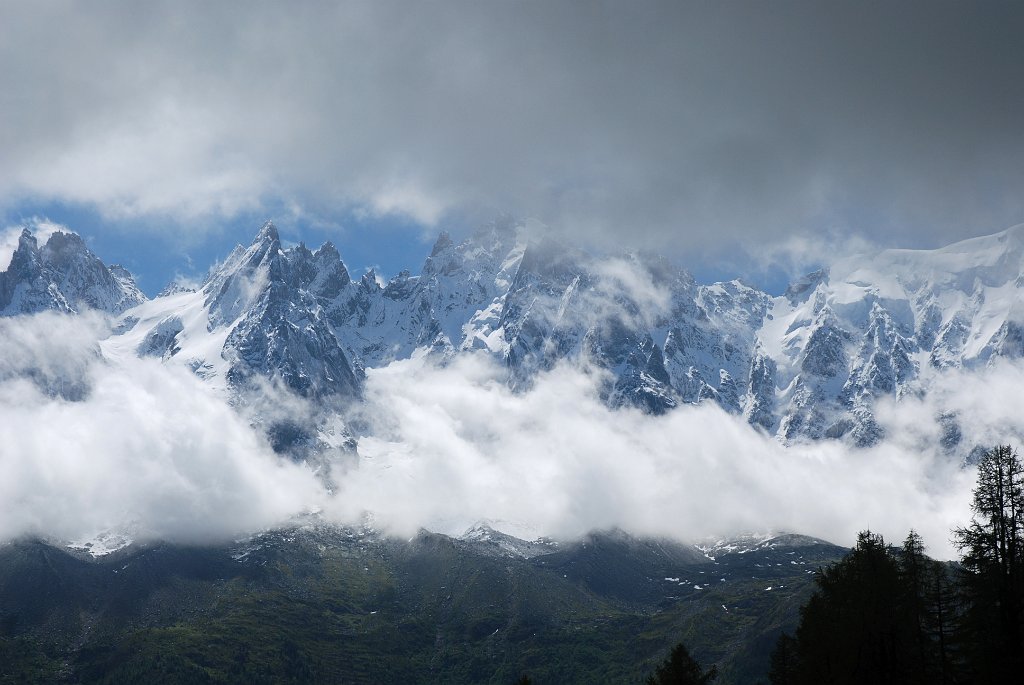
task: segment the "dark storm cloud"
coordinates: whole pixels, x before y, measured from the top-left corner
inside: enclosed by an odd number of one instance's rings
[[[86,202],[113,216],[221,217],[283,201],[298,213],[323,214],[345,208],[374,213],[403,212],[429,224],[453,215],[477,217],[508,209],[578,235],[680,247],[715,247],[753,238],[772,241],[821,227],[855,230],[883,242],[927,246],[1024,221],[1024,9],[1017,3],[922,2],[518,3],[47,3],[5,4],[0,11],[0,194],[10,203],[32,199]]]

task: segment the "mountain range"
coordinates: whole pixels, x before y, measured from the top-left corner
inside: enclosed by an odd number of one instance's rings
[[[271,382],[315,403],[321,413],[311,422],[269,422],[268,429],[276,448],[301,451],[355,445],[348,430],[325,431],[325,420],[360,401],[367,370],[417,356],[444,365],[460,355],[485,354],[503,365],[509,387],[525,392],[539,374],[565,362],[600,374],[600,396],[609,406],[663,413],[683,404],[713,402],[782,441],[839,439],[867,447],[884,437],[875,413],[878,400],[927,393],[929,378],[951,368],[972,369],[1024,354],[1024,225],[934,250],[890,250],[839,259],[829,267],[804,276],[777,297],[737,280],[699,285],[690,273],[661,256],[642,253],[594,256],[508,220],[485,226],[458,244],[442,232],[417,275],[405,270],[384,283],[373,271],[354,278],[330,241],[313,251],[302,244],[285,246],[271,221],[262,226],[250,246],[238,246],[195,290],[174,284],[147,300],[124,267],[104,264],[75,233],[57,231],[40,247],[30,227],[25,228],[7,270],[0,274],[0,314],[12,317],[51,309],[72,314],[94,308],[117,318],[113,334],[100,344],[104,356],[139,355],[185,365],[215,388],[243,402]],[[950,443],[958,438],[955,417],[947,417]]]
[[[29,225],[0,280],[0,313],[11,331],[21,318],[52,310],[71,317],[99,311],[109,323],[92,353],[113,362],[144,357],[184,368],[251,418],[278,452],[317,467],[329,489],[338,458],[357,459],[360,414],[373,370],[407,358],[443,367],[475,354],[495,362],[511,392],[527,394],[544,374],[565,363],[592,375],[601,401],[614,410],[666,414],[689,404],[713,403],[782,443],[833,439],[864,448],[884,439],[881,403],[926,396],[934,380],[959,369],[971,373],[1024,354],[1020,289],[1024,283],[1024,226],[934,250],[888,250],[844,257],[773,295],[737,280],[703,285],[663,256],[641,253],[594,255],[562,243],[530,226],[504,221],[485,226],[459,243],[442,233],[416,276],[405,270],[386,282],[371,271],[355,278],[330,241],[315,249],[283,243],[273,223],[263,225],[249,246],[239,246],[194,288],[174,283],[149,300],[124,267],[104,264],[74,232],[53,231],[42,245]],[[0,542],[0,682],[510,682],[527,672],[538,682],[637,682],[682,638],[705,664],[717,664],[724,682],[755,682],[767,672],[769,652],[781,630],[793,630],[818,566],[838,559],[846,550],[821,540],[790,534],[736,537],[693,544],[604,530],[573,540],[525,540],[480,523],[458,537],[423,531],[406,540],[372,528],[337,525],[313,513],[246,537],[197,546],[133,536],[130,524],[74,541],[26,537]],[[27,370],[41,391],[71,403],[88,399],[88,384]],[[943,414],[945,448],[966,454],[955,413]]]

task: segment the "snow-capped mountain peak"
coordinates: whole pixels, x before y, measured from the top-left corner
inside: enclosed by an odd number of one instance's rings
[[[145,300],[129,272],[121,266],[107,267],[88,249],[85,243],[76,233],[53,231],[41,247],[29,227],[25,227],[20,234],[18,245],[5,272],[0,273],[0,315],[30,314],[46,310],[53,310],[71,313],[87,309],[96,309],[110,313],[117,314]]]
[[[417,275],[404,270],[382,286],[372,270],[354,280],[332,242],[311,250],[302,243],[285,249],[272,222],[263,225],[250,245],[238,247],[212,271],[198,292],[179,287],[146,302],[124,269],[103,266],[74,234],[54,233],[43,247],[25,230],[8,270],[0,275],[0,303],[5,314],[91,306],[123,314],[117,335],[104,343],[105,353],[150,355],[184,365],[226,392],[243,394],[269,381],[327,407],[340,407],[361,397],[364,369],[419,355],[442,362],[461,354],[486,354],[504,364],[512,389],[527,390],[537,374],[563,362],[602,369],[601,397],[612,406],[633,405],[658,414],[682,404],[711,401],[784,440],[839,438],[870,445],[882,435],[874,414],[877,400],[926,391],[929,375],[950,367],[969,368],[1024,354],[1024,226],[934,250],[885,250],[872,255],[848,257],[796,281],[778,298],[736,280],[704,285],[660,256],[597,257],[562,244],[542,232],[531,240],[521,226],[505,221],[486,226],[461,242],[442,232]]]

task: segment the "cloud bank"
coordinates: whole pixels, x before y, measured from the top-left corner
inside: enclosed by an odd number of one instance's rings
[[[222,539],[272,526],[315,505],[323,488],[308,468],[279,460],[246,420],[186,370],[150,359],[104,360],[96,341],[110,331],[104,319],[89,315],[77,317],[46,313],[32,317],[0,318],[0,540],[27,534],[72,541],[110,531],[128,531],[143,538],[198,541]],[[69,385],[78,388],[70,400],[61,396]]]
[[[596,528],[619,526],[633,532],[687,539],[771,529],[801,532],[844,543],[867,526],[897,541],[912,527],[922,533],[934,553],[951,557],[950,529],[967,521],[973,472],[960,468],[960,460],[940,449],[934,407],[923,403],[901,405],[885,424],[892,438],[875,449],[857,450],[832,441],[786,447],[710,403],[684,407],[659,417],[628,409],[610,410],[597,399],[597,376],[563,366],[542,377],[528,394],[514,394],[503,384],[501,371],[485,359],[468,357],[442,369],[407,361],[369,372],[367,413],[376,418],[370,436],[361,440],[362,465],[346,477],[330,513],[351,518],[359,507],[375,511],[377,522],[407,534],[428,520],[434,528],[457,534],[478,519],[499,519],[510,529],[569,538]],[[1004,439],[1009,407],[983,422],[987,437]],[[966,395],[961,377],[948,383]],[[972,420],[984,410],[963,417]]]
[[[172,216],[185,231],[212,225],[196,217],[226,217],[271,206],[289,206],[304,217],[335,216],[339,208],[374,215],[402,214],[429,225],[452,216],[491,216],[496,209],[534,217],[578,237],[613,243],[627,233],[633,242],[686,250],[776,239],[825,226],[857,230],[888,245],[931,246],[1019,223],[1024,215],[1024,92],[1018,66],[1024,62],[1024,8],[1013,2],[705,3],[415,3],[385,1],[368,3],[199,3],[5,3],[0,10],[0,150],[0,203],[69,202],[94,206],[107,216],[132,220]]]
[[[897,541],[912,527],[922,533],[933,555],[951,558],[950,530],[967,522],[974,474],[961,460],[973,445],[1022,444],[1024,426],[1015,408],[1024,373],[1021,363],[1001,362],[988,369],[944,373],[931,378],[929,395],[877,407],[888,439],[872,449],[854,449],[833,440],[786,447],[710,403],[682,407],[661,417],[607,408],[597,399],[598,374],[563,365],[541,376],[528,393],[509,391],[501,368],[483,356],[465,355],[444,368],[411,359],[368,372],[358,467],[333,472],[337,487],[328,494],[312,468],[278,458],[249,418],[184,369],[149,359],[105,359],[97,343],[110,329],[101,317],[45,314],[0,322],[0,541],[27,534],[72,541],[124,529],[136,536],[189,542],[222,540],[278,525],[313,510],[338,523],[360,522],[368,512],[381,529],[407,536],[421,527],[456,535],[480,519],[501,522],[497,526],[519,535],[569,537],[614,525],[633,533],[691,539],[753,531],[789,530],[845,543],[866,527]],[[939,415],[955,416],[961,435],[960,444],[948,447],[948,421]]]

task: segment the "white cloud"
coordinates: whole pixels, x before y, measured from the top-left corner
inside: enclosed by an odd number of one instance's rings
[[[435,225],[450,205],[436,195],[426,191],[415,184],[407,182],[392,181],[377,189],[371,189],[367,194],[370,206],[374,214],[383,216],[393,214],[405,215],[423,224]]]
[[[954,556],[949,544],[950,528],[966,522],[973,475],[959,468],[959,462],[934,447],[922,450],[917,432],[899,436],[876,448],[857,451],[831,441],[787,448],[713,405],[685,406],[660,418],[631,410],[610,410],[596,399],[595,377],[563,366],[540,379],[528,394],[513,394],[501,381],[500,371],[480,357],[464,357],[442,370],[405,361],[369,373],[367,415],[375,419],[373,435],[361,441],[362,466],[348,475],[327,512],[347,519],[372,510],[378,522],[407,534],[422,525],[456,534],[478,519],[505,520],[520,528],[554,536],[574,536],[595,528],[619,526],[633,532],[688,538],[772,529],[796,531],[846,543],[866,527],[900,540],[912,526],[922,533],[936,555]]]
[[[95,344],[106,328],[104,320],[92,317],[74,318],[51,313],[29,318],[0,319],[0,415],[0,539],[29,533],[68,541],[130,526],[138,536],[190,541],[220,539],[272,526],[316,505],[323,491],[308,468],[279,460],[246,421],[186,370],[149,359],[102,360]],[[39,377],[25,372],[48,367],[47,378],[66,377],[67,381],[86,384],[89,392],[83,401],[69,401],[43,394]],[[73,358],[77,363],[54,368],[54,359]]]
[[[778,241],[754,246],[744,249],[744,254],[756,268],[765,273],[772,269],[779,269],[794,280],[826,265],[830,265],[841,259],[861,255],[870,255],[877,252],[881,249],[878,242],[869,241],[861,235],[833,228],[828,230],[795,232]]]
[[[1002,361],[991,368],[935,376],[928,399],[911,398],[877,408],[888,439],[872,449],[853,449],[833,441],[785,447],[711,404],[685,406],[662,417],[606,408],[597,398],[598,375],[563,366],[543,375],[528,393],[512,393],[504,382],[504,370],[483,356],[464,356],[442,369],[417,361],[403,361],[369,372],[363,419],[370,427],[360,443],[361,464],[336,478],[337,492],[328,496],[310,468],[279,460],[247,419],[184,369],[151,359],[102,359],[96,343],[108,330],[105,319],[45,314],[0,322],[0,540],[26,533],[71,540],[130,525],[139,535],[178,540],[223,539],[274,525],[315,508],[332,520],[352,523],[369,511],[381,527],[406,535],[421,526],[456,534],[480,519],[503,521],[514,530],[564,537],[615,525],[637,534],[669,535],[683,539],[748,531],[791,530],[847,544],[867,526],[895,541],[915,527],[938,557],[954,557],[949,531],[967,521],[974,473],[940,445],[939,410],[956,413],[963,433],[961,448],[1005,442],[1021,444],[1024,428],[1016,409],[1024,365]],[[309,411],[307,404],[273,400],[252,409],[283,408],[291,416]],[[63,383],[82,385],[81,402],[44,394],[68,388]]]
[[[635,260],[617,257],[595,261],[590,265],[590,271],[600,279],[599,287],[601,297],[607,302],[624,295],[649,317],[654,318],[669,313],[671,305],[671,293],[666,284],[656,282],[656,277]],[[648,326],[654,322],[648,321]]]

